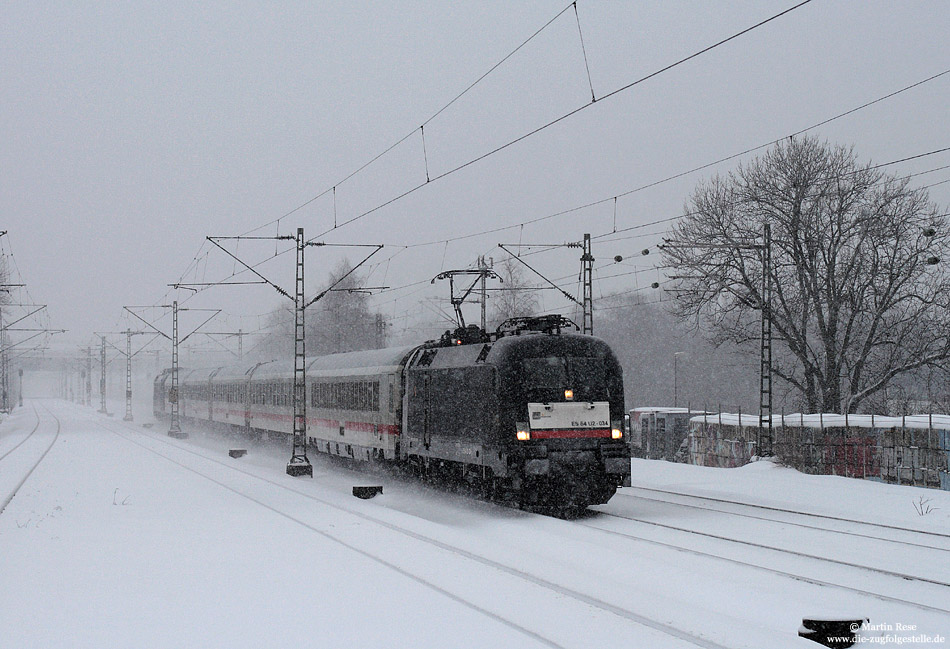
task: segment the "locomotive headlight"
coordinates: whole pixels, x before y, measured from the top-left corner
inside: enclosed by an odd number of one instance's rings
[[[566,389],[564,392],[564,396],[565,400],[569,401],[573,400],[574,396],[574,391],[571,389]]]
[[[516,436],[519,441],[530,441],[530,432],[526,430],[517,430]]]
[[[611,435],[612,439],[621,439],[623,434],[621,429],[619,428],[613,428],[611,431]]]

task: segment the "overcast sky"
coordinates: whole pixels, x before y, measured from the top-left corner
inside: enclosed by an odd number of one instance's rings
[[[500,259],[499,243],[562,243],[675,217],[696,182],[732,168],[745,156],[618,199],[560,216],[449,243],[454,237],[519,224],[610,197],[788,135],[950,68],[950,2],[841,2],[817,0],[697,58],[587,108],[497,153],[436,181],[343,227],[333,228],[425,182],[443,174],[590,102],[631,82],[792,6],[795,2],[625,2],[577,0],[577,13],[564,2],[159,2],[161,3],[7,2],[0,9],[0,227],[10,233],[0,240],[36,301],[49,305],[50,324],[70,331],[58,345],[87,344],[92,332],[129,327],[122,306],[160,304],[176,298],[168,283],[218,281],[238,270],[233,261],[204,241],[206,236],[241,235],[270,222],[255,235],[292,234],[298,226],[324,242],[386,245],[373,259],[368,284],[394,288],[373,297],[373,304],[394,319],[396,332],[447,307],[448,286],[428,282],[442,270],[470,266],[480,254]],[[854,145],[861,159],[882,163],[950,146],[950,74],[810,132],[835,143]],[[596,295],[642,288],[660,277],[648,268],[659,259],[634,255],[658,242],[665,225],[595,239]],[[226,309],[217,330],[257,328],[258,318],[286,300],[268,287],[238,286],[176,293],[188,306]],[[364,249],[309,248],[307,262],[308,292],[324,287],[327,273],[346,254],[355,264]],[[560,248],[532,257],[532,265],[576,290],[579,251]],[[287,244],[245,241],[229,249],[254,264],[285,249]],[[293,254],[282,254],[259,268],[267,277],[293,289]],[[550,25],[444,112],[429,118],[560,12]],[[894,166],[894,173],[910,174],[950,164],[949,152]],[[407,140],[351,179],[342,179],[407,134]],[[915,177],[918,186],[950,179],[950,170]],[[930,189],[941,206],[950,203],[950,182]],[[544,309],[565,309],[565,299],[546,291]],[[270,223],[336,185],[332,191],[274,224]],[[578,17],[590,72],[588,76],[578,31]],[[617,254],[629,258],[617,266],[608,263]]]

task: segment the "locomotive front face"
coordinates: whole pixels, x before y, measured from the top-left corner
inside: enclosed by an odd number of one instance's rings
[[[609,347],[604,342],[592,337],[565,335],[561,336],[535,336],[512,340],[499,359],[500,388],[504,396],[503,415],[508,426],[513,424],[522,434],[520,441],[550,438],[592,438],[603,437],[617,439],[622,438],[623,399],[622,376],[620,366]]]
[[[610,405],[606,371],[603,359],[595,356],[561,356],[550,355],[541,357],[529,357],[522,360],[522,384],[528,415],[525,426],[518,426],[524,433],[522,442],[531,438],[538,439],[564,437],[611,437]]]
[[[583,505],[607,502],[619,485],[628,483],[630,474],[629,450],[623,436],[623,391],[620,365],[604,341],[585,336],[564,335],[560,336],[533,336],[512,340],[500,368],[503,404],[502,430],[509,440],[510,456],[521,474],[523,498],[530,504]]]

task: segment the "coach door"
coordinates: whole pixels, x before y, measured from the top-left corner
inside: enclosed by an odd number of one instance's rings
[[[431,372],[425,372],[423,382],[423,443],[425,448],[429,449],[431,441],[431,432],[433,423],[431,420]]]

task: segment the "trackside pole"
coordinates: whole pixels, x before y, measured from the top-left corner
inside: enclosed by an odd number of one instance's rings
[[[304,238],[304,228],[297,228],[296,237],[292,235],[277,235],[273,237],[207,237],[207,240],[241,264],[261,281],[251,283],[262,283],[270,285],[282,295],[294,301],[295,322],[294,327],[295,349],[294,364],[293,409],[293,446],[292,455],[286,469],[287,474],[294,476],[308,475],[312,477],[313,470],[307,454],[306,386],[305,309],[323,297],[343,280],[383,247],[382,245],[365,245],[375,248],[363,261],[329,287],[307,302],[304,295],[304,251],[307,246],[348,245],[361,246],[361,244],[328,244],[321,242],[307,242]],[[224,239],[255,239],[296,240],[296,277],[295,292],[293,296],[222,246],[218,241]],[[244,335],[239,330],[238,335]]]
[[[593,335],[593,322],[592,281],[592,274],[594,258],[591,252],[591,239],[589,233],[585,233],[583,239],[583,253],[581,258],[582,266],[583,288],[583,333]]]
[[[100,391],[100,408],[98,412],[101,414],[107,414],[106,397],[106,352],[105,343],[106,345],[105,334],[100,337],[100,379],[99,383]]]
[[[126,351],[126,411],[123,420],[129,422],[133,421],[132,408],[132,376],[131,361],[132,357],[131,350],[131,341],[132,333],[130,329],[126,331],[127,342]]]
[[[294,424],[292,457],[286,468],[287,474],[293,476],[312,476],[313,470],[306,453],[307,437],[306,410],[306,362],[304,326],[305,318],[304,283],[304,253],[305,245],[303,228],[297,228],[297,247],[295,307],[295,348],[294,367],[293,420]]]
[[[168,436],[179,439],[183,439],[188,437],[188,433],[181,431],[180,420],[179,395],[179,351],[178,347],[179,339],[178,316],[178,303],[174,300],[173,307],[172,363],[172,384],[169,393],[169,402],[171,406],[171,424],[168,432]]]

